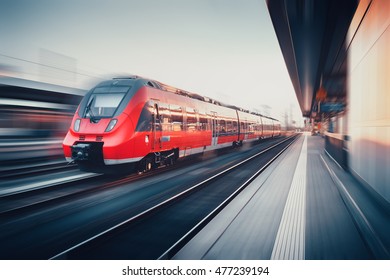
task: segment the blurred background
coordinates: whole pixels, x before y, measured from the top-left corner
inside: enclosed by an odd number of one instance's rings
[[[303,120],[279,46],[265,2],[253,0],[240,4],[235,1],[180,1],[176,0],[162,1],[78,1],[16,0],[0,2],[0,141],[0,172],[6,172],[10,166],[24,163],[51,160],[62,160],[61,142],[70,124],[72,116],[85,92],[103,79],[132,74],[146,77],[279,119],[284,127],[293,128],[303,125]]]
[[[92,73],[79,72],[77,68],[77,59],[42,48],[34,48],[39,55],[36,61],[4,54],[5,50],[1,50],[0,59],[0,174],[6,174],[11,171],[46,165],[65,164],[62,149],[62,142],[69,127],[74,113],[87,88],[104,78]],[[25,49],[31,51],[33,47]]]

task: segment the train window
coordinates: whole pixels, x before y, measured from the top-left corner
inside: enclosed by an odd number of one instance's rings
[[[125,94],[123,93],[109,93],[105,94],[92,94],[90,97],[86,107],[84,117],[89,118],[89,117],[94,118],[109,118],[113,116],[115,112],[122,100]]]
[[[254,129],[255,123],[251,122],[248,124],[248,129],[249,133],[253,134],[254,133]]]
[[[168,104],[160,103],[159,104],[159,110],[161,126],[163,131],[172,131],[172,122],[170,110]]]
[[[268,118],[267,123],[267,129],[271,131],[272,129],[272,124],[270,120]]]
[[[225,135],[226,133],[226,120],[222,119],[219,122],[218,129],[219,135]]]
[[[199,129],[203,131],[209,130],[208,129],[208,120],[207,115],[203,114],[204,113],[199,113]]]
[[[183,129],[183,116],[182,107],[172,104],[170,106],[171,117],[172,123],[172,130],[175,131],[182,131]]]
[[[261,131],[262,127],[262,126],[259,119],[258,118],[256,123],[255,124],[255,128],[254,126],[255,132],[257,132]]]
[[[238,125],[237,121],[233,121],[233,133],[237,133],[238,129]]]
[[[233,131],[233,125],[231,120],[227,120],[226,123],[226,132],[227,134],[231,134]]]
[[[153,119],[153,113],[154,109],[153,105],[149,102],[147,102],[144,106],[142,110],[136,127],[136,131],[151,131],[152,127]]]
[[[187,131],[196,131],[197,129],[197,120],[195,110],[191,108],[186,108],[187,116],[187,121],[186,128],[187,126]]]

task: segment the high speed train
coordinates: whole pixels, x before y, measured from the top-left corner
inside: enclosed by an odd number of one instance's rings
[[[231,146],[239,146],[244,143],[277,136],[281,134],[280,122],[275,119],[250,112],[237,107],[224,104],[215,100],[166,85],[156,81],[136,76],[124,77],[101,82],[84,96],[75,113],[69,130],[63,142],[63,149],[67,161],[77,163],[82,170],[105,170],[100,167],[124,168],[135,171],[144,172],[165,165],[174,164],[177,159],[188,156]]]

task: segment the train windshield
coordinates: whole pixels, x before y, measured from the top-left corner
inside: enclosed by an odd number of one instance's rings
[[[94,90],[90,96],[85,109],[84,117],[87,118],[96,119],[105,118],[109,118],[113,117],[117,110],[123,99],[130,87],[99,87],[94,89]]]

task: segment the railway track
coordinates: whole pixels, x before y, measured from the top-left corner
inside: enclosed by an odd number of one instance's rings
[[[0,169],[0,179],[5,180],[11,180],[17,178],[31,177],[32,176],[45,174],[52,173],[57,171],[72,170],[76,169],[76,165],[70,165],[63,159],[56,159],[52,160],[48,159],[38,159],[40,160],[35,160],[28,163],[21,164],[20,162],[12,163],[8,163],[8,166],[4,167]]]
[[[22,165],[18,167],[10,166],[8,172],[0,170],[3,174],[4,183],[0,183],[0,215],[14,215],[33,210],[39,207],[43,207],[70,200],[83,195],[88,195],[98,191],[132,182],[152,176],[155,176],[166,171],[184,167],[193,164],[194,160],[186,158],[177,165],[156,169],[141,175],[135,174],[112,176],[106,176],[102,174],[94,173],[81,173],[76,170],[76,165],[68,165],[62,161],[64,160],[44,162]],[[18,183],[20,178],[35,178],[26,182],[22,179],[22,184]],[[46,174],[53,175],[51,180],[44,177],[38,177]],[[222,154],[225,151],[217,151]],[[54,171],[59,173],[49,173]],[[96,183],[97,179],[100,182]],[[17,178],[17,180],[11,180]]]
[[[45,204],[53,204],[65,199],[70,199],[73,197],[92,190],[96,188],[95,182],[96,178],[101,176],[101,174],[89,173],[81,173],[65,177],[32,183],[13,188],[0,190],[0,215],[13,215],[32,210],[37,207],[44,207]]]
[[[36,209],[58,204],[95,193],[110,188],[137,181],[163,172],[167,169],[157,169],[141,175],[137,174],[131,174],[126,176],[122,175],[114,176],[113,175],[107,176],[103,174],[93,173],[84,173],[78,172],[74,175],[49,180],[41,181],[7,189],[0,189],[0,215],[16,215]],[[176,168],[174,165],[170,169]]]
[[[178,193],[107,229],[51,257],[51,259],[165,259],[172,256],[191,238],[198,232],[240,192],[294,142],[296,137],[292,136],[250,157],[222,170],[216,174]]]
[[[59,170],[71,169],[75,166],[68,165],[63,157],[61,145],[62,141],[57,139],[47,140],[38,139],[29,141],[23,141],[14,139],[6,140],[2,139],[0,142],[0,153],[2,157],[0,161],[0,180],[12,180],[10,179],[25,177],[52,172]]]

